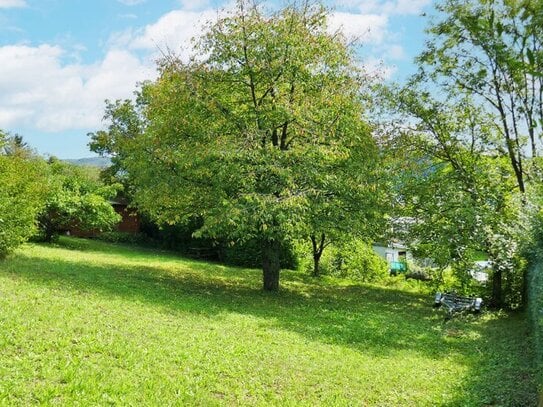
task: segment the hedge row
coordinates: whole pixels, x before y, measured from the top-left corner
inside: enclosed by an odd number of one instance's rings
[[[540,394],[540,402],[543,406],[543,262],[539,261],[530,268],[528,274],[528,309],[530,321],[532,327],[536,353],[538,372],[538,379]]]

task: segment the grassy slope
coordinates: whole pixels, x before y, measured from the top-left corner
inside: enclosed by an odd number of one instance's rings
[[[444,324],[442,312],[431,310],[432,297],[370,286],[317,284],[292,272],[283,273],[283,291],[276,296],[260,292],[260,272],[189,261],[161,253],[70,239],[58,247],[26,246],[0,265],[0,404],[113,404],[152,405],[178,404],[209,405],[228,404],[425,406],[534,405],[535,389],[525,323],[520,317],[497,314],[460,318]]]

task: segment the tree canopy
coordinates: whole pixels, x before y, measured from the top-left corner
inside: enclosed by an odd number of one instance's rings
[[[143,86],[139,99],[145,125],[135,134],[116,144],[133,184],[135,203],[160,223],[184,223],[196,215],[204,220],[198,234],[240,241],[257,238],[262,244],[264,289],[277,290],[279,286],[279,250],[290,238],[325,233],[338,216],[351,216],[362,222],[365,214],[373,213],[375,206],[369,205],[379,195],[375,176],[379,154],[364,119],[363,89],[368,83],[344,37],[338,32],[330,34],[327,25],[327,11],[319,5],[304,3],[268,13],[255,4],[239,1],[235,11],[209,25],[206,34],[197,40],[194,56],[188,64],[169,54],[159,62],[159,79]],[[333,218],[325,207],[333,204]]]
[[[542,133],[543,105],[542,47],[540,1],[489,1],[443,0],[436,4],[438,14],[429,27],[426,48],[418,58],[419,72],[401,89],[389,89],[383,92],[390,108],[387,113],[387,133],[402,154],[396,164],[404,170],[404,176],[396,179],[401,211],[414,219],[409,239],[425,249],[426,254],[439,264],[450,265],[462,270],[461,276],[470,279],[466,273],[473,261],[473,252],[485,252],[493,263],[492,286],[492,303],[497,306],[519,304],[522,291],[523,268],[519,257],[519,244],[526,231],[523,219],[530,206],[528,192],[540,183],[540,149]]]
[[[542,5],[540,0],[499,0],[495,1],[445,0],[436,4],[440,19],[428,28],[429,37],[425,50],[418,59],[420,68],[419,81],[433,82],[452,100],[461,101],[467,94],[494,117],[495,145],[508,158],[517,180],[518,189],[523,194],[526,190],[526,179],[539,171],[534,160],[524,160],[527,154],[533,158],[540,156],[543,121],[543,77],[541,69],[543,65],[543,21],[541,13]]]

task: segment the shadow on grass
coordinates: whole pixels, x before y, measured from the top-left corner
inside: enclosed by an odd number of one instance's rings
[[[105,296],[121,297],[166,308],[174,312],[191,312],[211,317],[230,312],[260,317],[268,323],[305,335],[312,339],[334,344],[343,345],[362,351],[389,355],[392,351],[407,349],[437,357],[441,356],[450,350],[448,344],[443,341],[440,332],[434,328],[441,325],[442,315],[433,312],[427,299],[414,294],[360,286],[333,287],[308,284],[301,281],[293,281],[284,275],[282,290],[278,293],[267,293],[260,290],[260,272],[256,270],[221,268],[211,264],[195,262],[183,263],[176,269],[142,265],[126,266],[99,264],[86,264],[73,260],[47,259],[20,255],[18,264],[12,268],[17,276],[38,283],[81,292],[97,292]]]
[[[341,287],[313,284],[307,279],[290,272],[284,273],[282,292],[269,294],[261,291],[261,271],[229,268],[207,263],[177,259],[178,263],[172,266],[176,259],[166,254],[167,265],[153,262],[122,265],[102,263],[88,263],[75,259],[48,259],[21,253],[13,258],[3,271],[38,284],[43,284],[64,290],[75,290],[82,293],[94,292],[107,297],[116,297],[160,307],[167,312],[194,313],[211,318],[219,318],[226,313],[250,315],[261,319],[264,327],[285,329],[315,340],[379,356],[392,356],[405,350],[438,360],[454,354],[470,369],[470,375],[465,384],[466,394],[489,394],[488,405],[511,405],[509,396],[510,388],[501,385],[501,380],[524,380],[522,405],[528,405],[533,378],[529,369],[522,370],[523,359],[519,362],[516,352],[523,350],[501,334],[511,327],[505,318],[492,318],[469,325],[470,335],[462,334],[467,322],[460,320],[447,325],[443,321],[443,313],[431,310],[432,299],[411,293],[356,285]],[[131,250],[126,247],[104,245],[108,254],[123,255]],[[146,258],[144,254],[130,253],[130,259]],[[92,250],[99,252],[101,245],[91,245]],[[515,329],[522,329],[520,320],[514,323]],[[503,354],[509,354],[510,358],[503,360]],[[467,404],[463,398],[458,405]]]
[[[449,407],[469,405],[474,406],[487,406],[534,407],[538,405],[537,398],[536,371],[534,365],[534,349],[524,315],[519,313],[493,318],[486,322],[481,332],[484,336],[477,348],[481,353],[481,363],[472,365],[469,375],[465,377],[461,386],[463,390],[456,399],[443,405]],[[452,321],[448,326],[449,330],[455,331],[460,324],[456,321]]]

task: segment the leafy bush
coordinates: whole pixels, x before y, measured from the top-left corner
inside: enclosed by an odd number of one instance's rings
[[[528,308],[529,316],[532,328],[537,359],[536,364],[538,368],[539,374],[538,380],[541,392],[543,389],[543,262],[531,266],[528,275]]]
[[[411,279],[423,281],[431,281],[432,279],[431,275],[428,271],[421,267],[409,267],[407,272],[405,276],[406,276],[407,279]]]
[[[229,265],[258,268],[262,266],[262,254],[260,244],[256,238],[242,243],[227,244],[224,240],[201,237],[194,237],[194,232],[202,226],[202,219],[194,218],[187,224],[157,226],[154,222],[144,218],[142,222],[142,233],[149,237],[147,243],[158,247],[174,251],[190,257],[203,258],[209,260],[217,260]],[[285,269],[296,269],[298,265],[297,255],[293,244],[289,244],[282,248],[281,259],[281,267]]]
[[[529,259],[529,264],[526,283],[527,287],[527,302],[528,314],[535,346],[536,356],[536,365],[538,369],[538,381],[540,393],[543,398],[543,212],[541,211],[532,218],[532,232],[529,240],[524,248],[525,256]]]
[[[44,200],[47,184],[46,179],[43,175],[45,171],[45,163],[38,159],[15,156],[0,155],[0,258],[4,257],[13,249],[28,239],[36,231],[36,218],[37,214],[44,204]]]
[[[389,268],[387,262],[378,255],[368,243],[358,239],[354,239],[332,250],[331,257],[328,263],[324,268],[329,270],[330,273],[338,276],[352,278],[352,279],[366,282],[382,280],[388,276],[389,272]]]
[[[171,225],[162,225],[161,227],[144,215],[142,216],[141,231],[146,238],[146,244],[159,248],[173,251],[190,257],[203,258],[210,260],[220,260],[220,248],[216,240],[205,238],[197,238],[193,236],[194,232],[201,227],[201,220],[197,218],[191,219],[189,223],[185,224]]]
[[[44,209],[39,216],[39,238],[46,241],[50,241],[62,231],[74,228],[86,231],[97,230],[109,230],[120,220],[120,216],[114,210],[108,199],[113,197],[117,191],[116,186],[105,186],[83,168],[51,159],[48,166],[50,177],[49,188]]]

